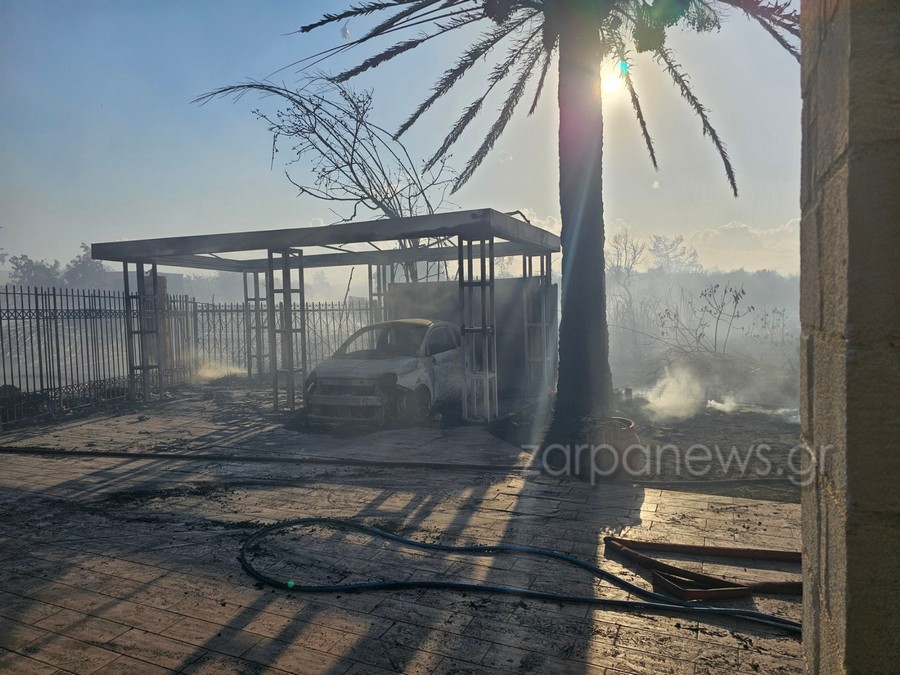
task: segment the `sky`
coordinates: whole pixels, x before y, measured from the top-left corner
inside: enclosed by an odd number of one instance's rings
[[[313,2],[306,0],[149,0],[142,2],[102,0],[0,0],[0,245],[7,253],[67,261],[78,253],[79,243],[314,225],[337,221],[329,206],[298,194],[284,176],[283,151],[271,165],[271,137],[252,109],[274,110],[273,100],[215,101],[200,107],[192,99],[217,87],[269,77],[290,87],[302,81],[293,62],[341,43],[340,26],[328,26],[302,36],[293,30],[349,3],[345,0]],[[732,197],[720,160],[697,119],[653,61],[638,55],[631,70],[659,157],[660,172],[652,169],[627,96],[621,91],[604,93],[604,197],[607,228],[628,225],[637,235],[682,235],[699,251],[703,265],[727,270],[772,268],[786,274],[799,271],[800,96],[798,63],[757,25],[734,13],[719,33],[672,35],[668,41],[729,150],[741,195]],[[460,208],[523,210],[539,225],[559,229],[556,85],[553,76],[533,117],[519,111],[485,163],[451,201]],[[356,78],[353,86],[374,91],[376,121],[396,129],[474,34],[461,32]],[[429,158],[462,108],[480,94],[486,62],[424,116],[405,139],[413,157]],[[490,98],[480,118],[455,151],[450,164],[461,170],[503,101],[501,96]],[[318,66],[332,72],[356,63],[373,52],[363,46]],[[351,37],[361,35],[368,23],[350,22]]]

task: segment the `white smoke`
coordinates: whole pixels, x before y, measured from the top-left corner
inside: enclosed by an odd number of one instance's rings
[[[682,366],[666,367],[662,377],[659,381],[643,394],[647,402],[643,412],[654,422],[664,422],[679,421],[693,417],[701,411],[706,404],[706,386],[686,367]]]

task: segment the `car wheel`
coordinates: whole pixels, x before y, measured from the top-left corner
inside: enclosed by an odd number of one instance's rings
[[[403,398],[403,419],[405,423],[417,426],[423,424],[428,420],[431,407],[430,395],[426,387],[419,387],[415,391],[405,394]]]

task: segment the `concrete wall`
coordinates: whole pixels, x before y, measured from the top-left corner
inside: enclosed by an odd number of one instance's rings
[[[804,644],[809,672],[898,673],[900,649],[900,398],[900,0],[802,0],[802,40],[803,146],[801,251],[802,391],[803,435],[812,480],[805,486],[802,499],[804,562]]]

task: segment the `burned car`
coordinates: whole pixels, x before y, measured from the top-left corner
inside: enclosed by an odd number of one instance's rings
[[[396,422],[404,424],[420,424],[426,421],[436,406],[461,400],[463,378],[463,356],[458,328],[447,322],[422,319],[401,319],[374,324],[356,332],[328,359],[318,364],[307,379],[304,388],[304,404],[308,419],[313,422],[382,424]]]

